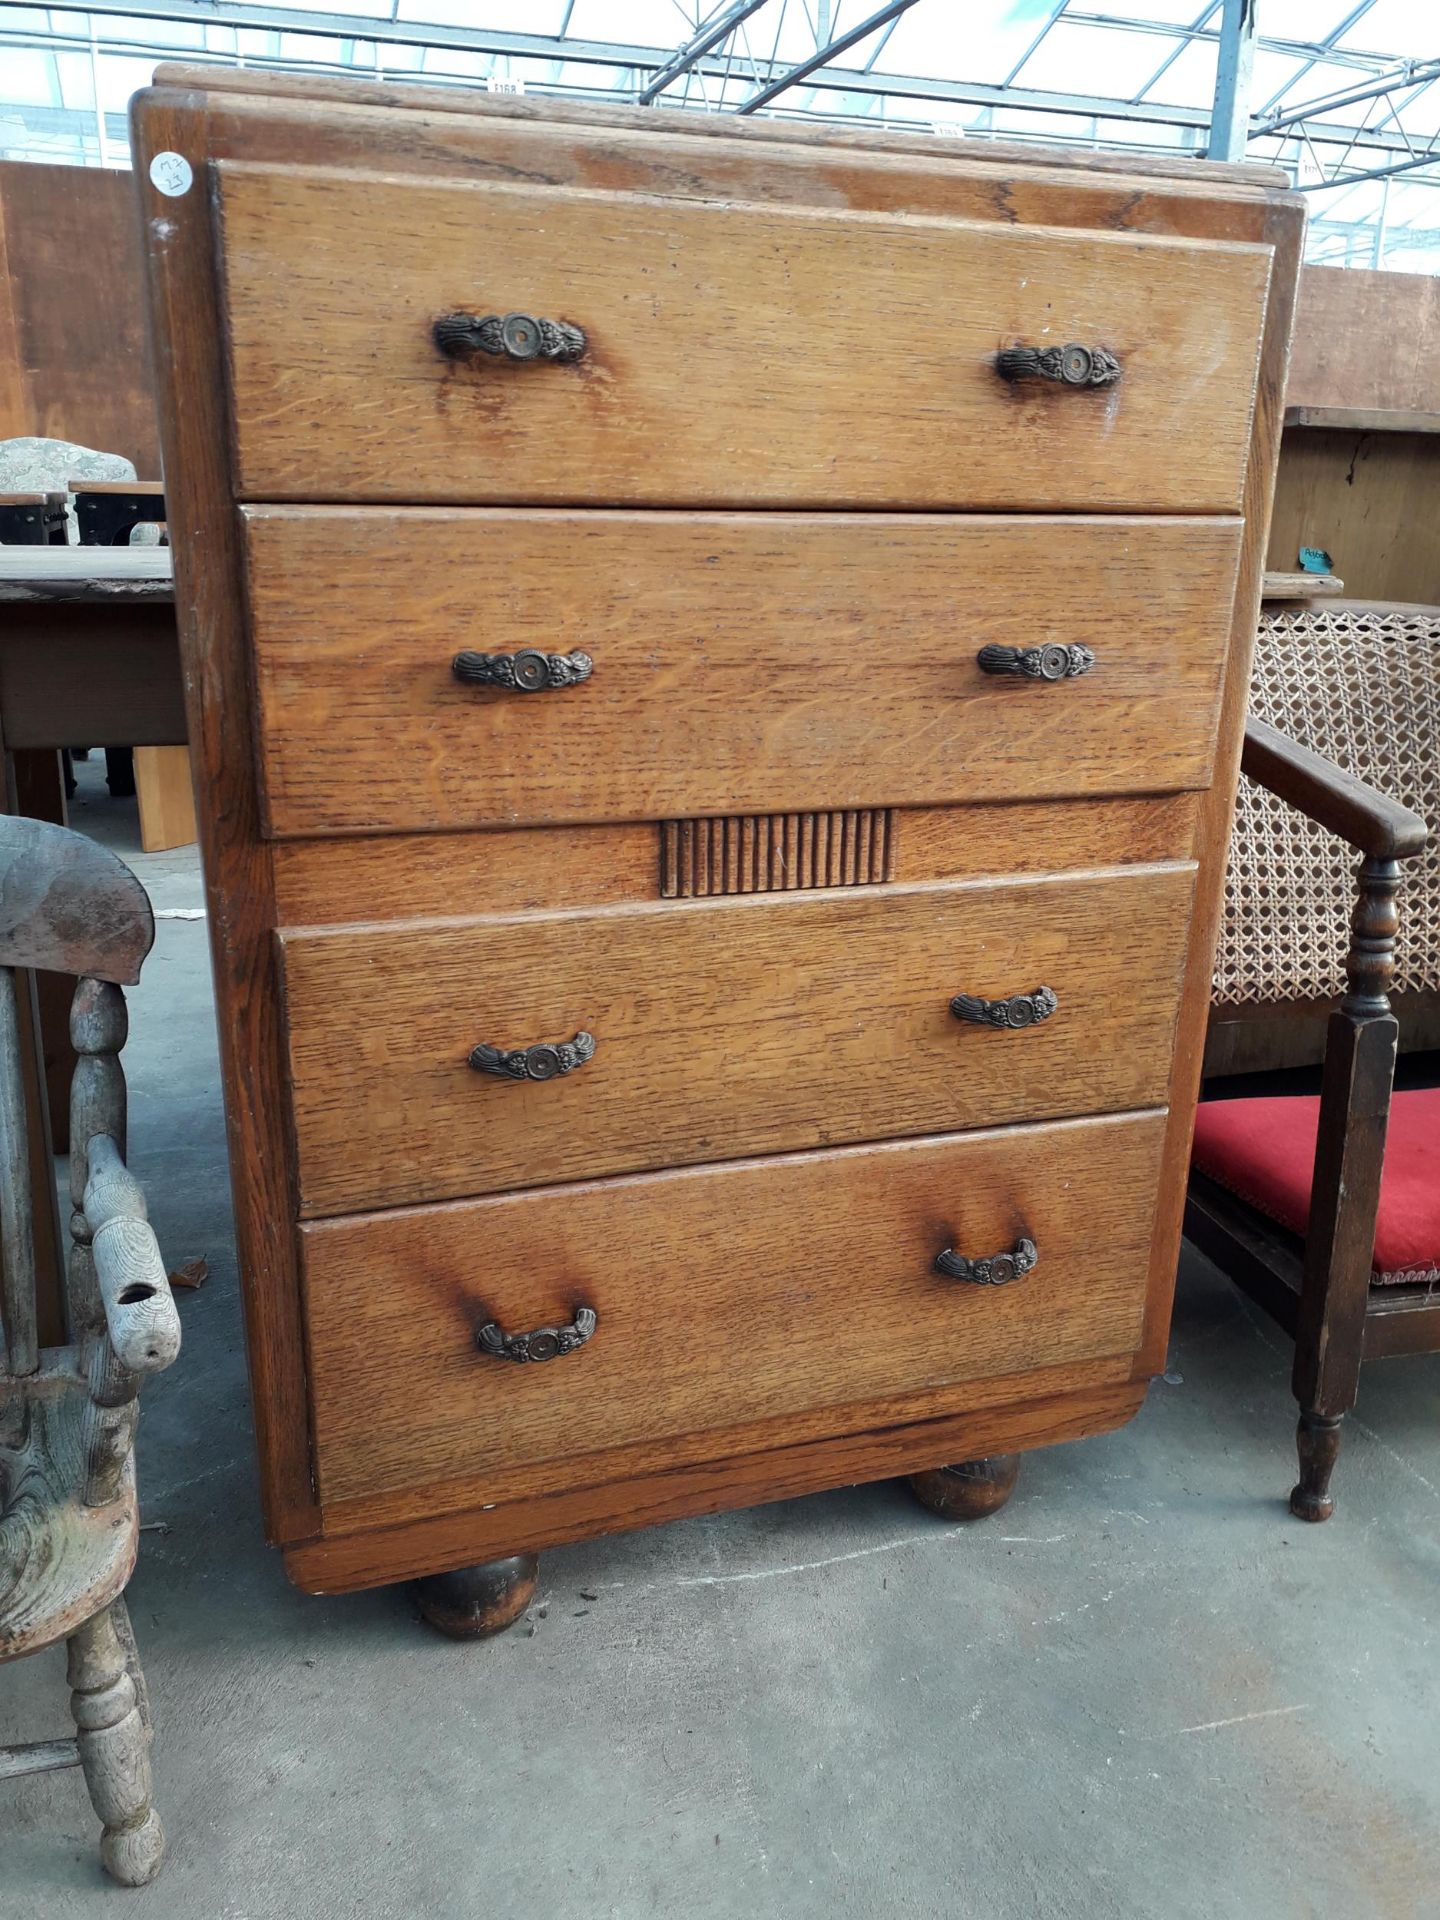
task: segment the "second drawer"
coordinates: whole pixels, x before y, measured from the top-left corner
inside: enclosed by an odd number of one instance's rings
[[[280,934],[302,1212],[320,1215],[794,1149],[1164,1103],[1195,869],[1189,863],[1006,882],[902,886],[366,927],[291,930]],[[1022,1030],[959,1019],[949,1005],[957,994],[998,1001],[1051,989],[1056,1008]],[[514,1053],[537,1047],[522,1078],[468,1064],[477,1045]],[[593,1057],[560,1053],[582,1034],[594,1036]]]
[[[1174,791],[1208,785],[1240,534],[1237,520],[398,510],[260,507],[244,511],[266,821],[275,837]],[[984,671],[984,648],[1046,654],[1050,671],[1092,663],[1056,681]],[[520,676],[518,686],[457,679],[452,663],[465,653],[470,674]]]

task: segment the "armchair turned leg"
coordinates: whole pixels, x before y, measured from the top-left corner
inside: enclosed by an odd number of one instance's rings
[[[159,1814],[153,1809],[148,1731],[142,1717],[140,1698],[111,1609],[105,1609],[68,1638],[68,1678],[72,1689],[71,1710],[78,1732],[79,1757],[93,1807],[104,1824],[100,1853],[107,1872],[122,1885],[140,1887],[154,1879],[163,1862],[165,1839]]]
[[[980,1519],[998,1511],[1008,1502],[1017,1482],[1020,1464],[1020,1454],[1006,1454],[975,1459],[910,1476],[908,1484],[921,1504],[944,1518],[955,1520]]]
[[[490,1637],[509,1627],[522,1615],[534,1596],[539,1569],[536,1554],[522,1554],[427,1577],[415,1583],[421,1617],[438,1631],[453,1639],[476,1639]]]
[[[1289,1508],[1294,1517],[1310,1522],[1321,1522],[1331,1517],[1335,1502],[1329,1492],[1329,1482],[1340,1450],[1343,1415],[1327,1415],[1301,1410],[1296,1437],[1301,1476],[1290,1494]]]

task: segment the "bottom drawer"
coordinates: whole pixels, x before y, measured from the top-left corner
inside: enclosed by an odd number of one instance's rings
[[[980,1381],[1128,1353],[1139,1341],[1164,1118],[1154,1111],[725,1164],[307,1224],[301,1227],[317,1478],[324,1504],[434,1487],[437,1508],[518,1498],[755,1447],[758,1427],[780,1443],[801,1423],[809,1434],[854,1432],[877,1421],[877,1403],[929,1397],[931,1412],[962,1409]],[[479,1330],[494,1325],[506,1336],[585,1322],[594,1313],[594,1332],[572,1350],[522,1364],[484,1350]],[[1036,1264],[1001,1286],[941,1275],[934,1262],[944,1248],[973,1260],[1012,1250],[1022,1239],[1034,1243]]]

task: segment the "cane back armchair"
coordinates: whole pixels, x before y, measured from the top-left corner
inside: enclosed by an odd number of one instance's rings
[[[65,828],[27,819],[0,818],[0,1229],[4,1347],[0,1362],[0,1663],[66,1640],[75,1737],[0,1749],[0,1777],[79,1765],[103,1828],[103,1865],[124,1885],[144,1885],[161,1866],[165,1836],[151,1801],[148,1702],[123,1597],[136,1555],[138,1524],[133,1455],[137,1392],[144,1376],[168,1366],[179,1350],[180,1327],[141,1189],[125,1165],[126,1093],[119,1057],[128,1029],[122,985],[134,983],[153,939],[153,917],[141,883],[113,854]],[[18,968],[78,975],[69,1024],[77,1056],[71,1091],[69,1345],[43,1348],[38,1339],[30,1171],[33,1125],[22,1078],[18,1018],[27,978]]]
[[[1440,608],[1335,602],[1320,607],[1268,612],[1261,622],[1214,993],[1217,1009],[1283,1003],[1303,1017],[1340,991],[1326,1028],[1320,1092],[1208,1097],[1198,1111],[1186,1232],[1294,1336],[1300,1474],[1289,1504],[1298,1519],[1328,1519],[1343,1416],[1355,1405],[1362,1359],[1440,1349],[1440,1055],[1434,1052],[1440,975]],[[1404,1091],[1394,1091],[1397,1046],[1409,1042]]]

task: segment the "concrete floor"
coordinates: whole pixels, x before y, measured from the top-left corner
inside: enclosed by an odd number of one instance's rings
[[[290,1590],[257,1519],[203,922],[165,916],[131,1014],[132,1150],[170,1266],[205,1255],[209,1284],[181,1300],[185,1351],[146,1396],[139,1453],[146,1533],[130,1599],[156,1712],[155,1780],[172,1850],[161,1881],[135,1896],[104,1883],[81,1779],[71,1772],[0,1785],[0,1916],[30,1920],[130,1911],[154,1920],[479,1920],[720,1920],[860,1920],[1428,1920],[1440,1914],[1440,1771],[1436,1631],[1440,1618],[1440,1359],[1395,1360],[1370,1370],[1345,1446],[1334,1522],[1309,1530],[1286,1516],[1292,1419],[1287,1342],[1193,1253],[1183,1265],[1171,1370],[1134,1424],[1116,1435],[1030,1456],[1010,1507],[970,1530],[945,1526],[892,1482],[553,1551],[528,1621],[495,1643],[461,1649],[421,1628],[403,1589],[322,1602]],[[194,855],[134,857],[133,807],[108,801],[89,767],[75,818],[132,857],[162,916],[201,905]],[[67,1727],[62,1656],[51,1650],[0,1674],[0,1739],[40,1737]]]

